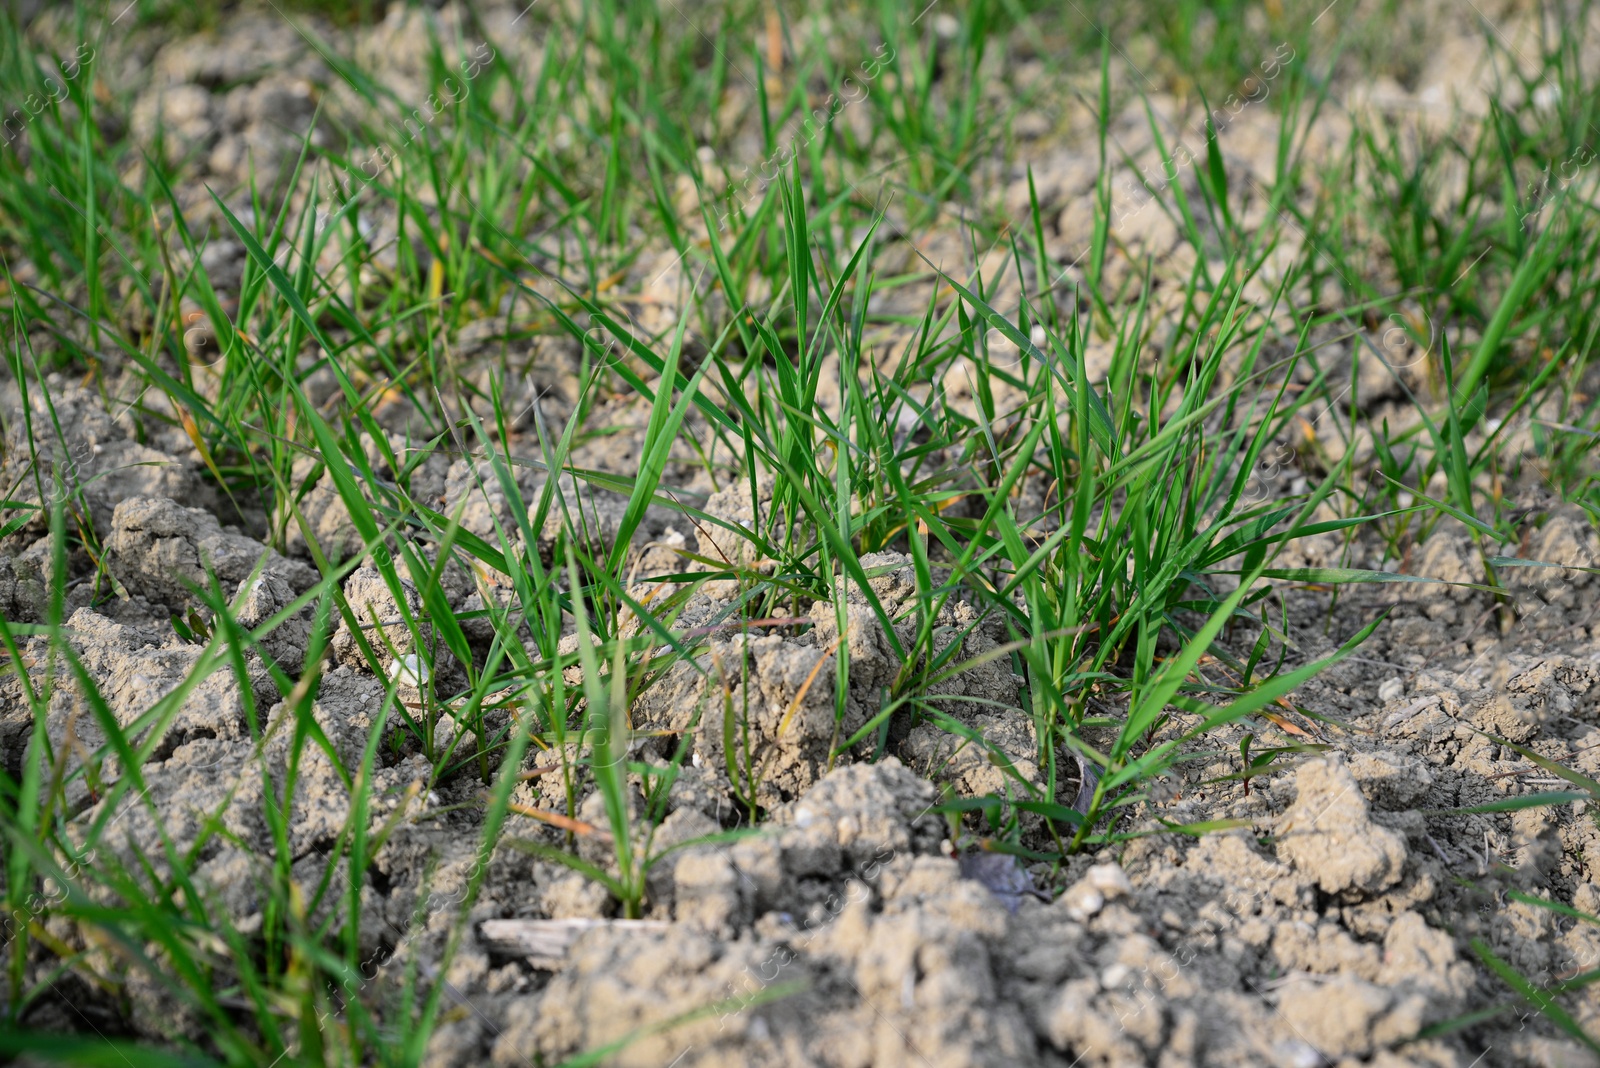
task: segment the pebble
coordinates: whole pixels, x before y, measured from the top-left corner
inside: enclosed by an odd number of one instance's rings
[[[1133,893],[1133,887],[1125,871],[1117,863],[1106,863],[1092,866],[1085,875],[1083,880],[1107,899],[1112,899]]]
[[[1097,914],[1105,905],[1105,896],[1085,879],[1076,883],[1063,894],[1061,900],[1069,917],[1078,922],[1082,922]]]
[[[425,685],[430,677],[429,667],[418,654],[408,653],[399,657],[390,665],[388,673],[391,680],[404,685],[420,688]]]

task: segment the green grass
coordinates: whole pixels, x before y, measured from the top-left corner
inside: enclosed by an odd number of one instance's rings
[[[1376,529],[1398,557],[1442,523],[1472,531],[1492,590],[1519,527],[1501,485],[1522,473],[1507,430],[1530,412],[1538,475],[1600,519],[1590,445],[1599,423],[1587,368],[1597,331],[1593,208],[1536,175],[1584,146],[1599,97],[1578,69],[1579,40],[1552,39],[1524,88],[1559,84],[1560,108],[1501,110],[1416,142],[1390,122],[1358,116],[1333,164],[1307,165],[1299,125],[1336,108],[1329,73],[1372,60],[1371,28],[1310,28],[1300,11],[1170,4],[1139,34],[1128,11],[1085,12],[980,0],[939,9],[957,20],[950,38],[899,4],[838,7],[833,30],[789,12],[770,34],[765,8],[733,3],[689,27],[671,5],[538,5],[522,23],[541,56],[536,70],[474,20],[430,43],[424,104],[347,60],[349,26],[295,21],[333,71],[317,128],[274,182],[201,191],[124,131],[127,103],[98,94],[100,68],[89,62],[0,158],[7,362],[18,389],[48,399],[52,370],[109,392],[114,363],[145,387],[134,422],[182,429],[225,499],[262,511],[275,549],[302,537],[323,581],[253,632],[238,625],[222,588],[197,589],[200,657],[183,685],[130,726],[117,723],[63,628],[68,559],[86,559],[103,598],[114,590],[81,487],[46,485],[47,464],[18,462],[1,523],[49,531],[54,562],[47,619],[0,623],[8,663],[34,716],[22,777],[0,779],[6,907],[21,917],[6,948],[5,1043],[84,1059],[92,1049],[10,1031],[52,987],[28,982],[30,960],[121,1004],[130,970],[148,975],[197,1021],[168,1042],[189,1064],[416,1063],[440,1014],[444,987],[406,964],[375,987],[365,980],[361,896],[374,857],[417,801],[377,822],[371,785],[378,762],[408,746],[428,760],[431,786],[474,780],[485,791],[476,865],[439,968],[457,948],[490,860],[504,844],[560,860],[604,885],[628,917],[644,911],[662,799],[689,743],[665,771],[629,759],[631,703],[706,643],[676,618],[707,581],[736,580],[732,626],[863,597],[903,665],[865,725],[836,737],[830,762],[878,757],[891,734],[926,721],[982,745],[938,698],[938,685],[970,667],[940,614],[962,596],[1000,629],[1036,733],[1042,786],[1016,776],[1007,797],[950,802],[947,812],[990,847],[1053,863],[1127,839],[1152,786],[1229,724],[1252,722],[1372,631],[1343,635],[1334,658],[1285,664],[1272,608],[1284,584],[1392,581],[1390,572],[1280,567],[1279,552],[1299,536]],[[244,931],[192,879],[200,848],[224,832],[219,813],[194,844],[135,859],[100,846],[120,806],[153,805],[140,771],[190,691],[213,673],[234,676],[246,703],[272,843],[260,928]],[[1080,270],[1061,281],[1042,206],[1010,219],[999,208],[994,162],[1021,158],[1009,131],[1021,110],[1070,104],[1097,116],[1100,219]],[[461,664],[463,683],[432,670],[412,708],[391,684],[359,764],[344,767],[312,714],[328,642],[343,619],[376,677],[396,654]],[[1192,180],[1152,184],[1153,204],[1200,255],[1178,274],[1119,248],[1108,224],[1111,173],[1126,159],[1111,118],[1142,107],[1161,154],[1195,148]],[[1151,94],[1222,102],[1282,39],[1296,48],[1267,105],[1281,125],[1271,188],[1237,172],[1227,134],[1158,120]],[[561,844],[507,836],[517,778],[533,759],[561,761],[561,784],[539,803],[570,821],[591,786],[601,793],[613,855],[602,865]],[[628,540],[651,506],[750,546],[643,594],[624,579]],[[333,760],[352,800],[320,882],[300,882],[289,842],[300,753]],[[575,345],[578,395],[566,423],[512,431],[513,342]],[[413,478],[433,454],[471,457],[512,518],[482,537],[414,491]],[[1359,419],[1358,363],[1384,358],[1371,323],[1391,323],[1411,339],[1396,429]],[[671,490],[671,473],[692,465],[720,487],[775,477],[775,493],[752,530],[714,517]],[[651,333],[618,279],[665,248],[692,281],[676,321]],[[317,619],[307,660],[272,672],[278,712],[255,704],[245,654],[302,606]],[[573,456],[611,431],[594,413],[619,394],[649,411],[635,471],[595,471]],[[109,741],[89,762],[52,749],[46,709],[70,680]],[[581,503],[548,477],[530,500],[517,473],[530,465],[627,498],[614,544],[596,543]],[[402,611],[401,641],[364,623],[340,583],[367,554]],[[27,97],[40,61],[60,63],[10,18],[0,21],[0,99]],[[727,707],[727,775],[753,822],[767,757]],[[943,226],[1001,268],[983,275],[905,255],[901,240]],[[898,619],[872,594],[865,556],[886,549],[910,556],[918,588]],[[304,508],[324,475],[349,513],[361,553],[319,544]],[[476,575],[492,640],[475,646],[436,581],[453,564]],[[192,263],[221,239],[247,249],[234,304]],[[461,331],[491,318],[506,337],[486,376],[457,359]],[[1018,94],[988,93],[1022,41],[1034,41],[1042,74]],[[1309,480],[1288,497],[1263,488],[1261,473],[1287,447]],[[852,74],[867,92],[830,122],[802,124]],[[379,409],[397,395],[415,412],[406,449],[394,448]],[[65,22],[103,54],[118,46],[87,7]],[[83,953],[43,925],[65,918],[114,948]],[[25,435],[36,454],[70,445],[66,427],[35,421]],[[1332,338],[1359,347],[1345,380],[1324,364]],[[92,821],[67,803],[80,778],[103,799]],[[1126,70],[1129,37],[1154,50],[1150,78]],[[851,667],[841,643],[833,698],[842,723]],[[1080,760],[1096,771],[1086,812],[1073,808]],[[188,18],[149,4],[132,13],[147,27]],[[650,803],[630,808],[628,774],[645,775]],[[65,890],[42,911],[29,904],[47,878]],[[279,736],[295,757],[279,767],[264,755]],[[332,375],[333,400],[313,400],[312,380]]]

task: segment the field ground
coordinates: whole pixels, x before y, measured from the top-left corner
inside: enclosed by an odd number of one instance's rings
[[[1600,14],[1589,4],[1434,0],[830,3],[178,3],[10,4],[0,19],[0,432],[0,1056],[19,1064],[555,1066],[1600,1065],[1600,529],[1600,199]]]

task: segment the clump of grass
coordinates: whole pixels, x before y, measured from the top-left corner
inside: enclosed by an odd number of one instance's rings
[[[864,726],[835,740],[831,761],[887,753],[890,739],[924,721],[984,746],[938,697],[939,684],[977,665],[939,620],[962,597],[1010,638],[997,652],[1022,678],[1043,782],[947,807],[987,821],[992,847],[1050,861],[1120,841],[1152,784],[1223,727],[1259,716],[1370,634],[1376,620],[1322,661],[1264,667],[1276,630],[1264,610],[1283,584],[1391,581],[1389,572],[1276,567],[1292,540],[1381,524],[1397,549],[1447,522],[1475,532],[1491,589],[1516,526],[1501,490],[1507,425],[1537,411],[1536,462],[1560,488],[1600,509],[1588,452],[1598,403],[1582,396],[1593,337],[1593,227],[1579,197],[1543,197],[1537,227],[1522,228],[1524,173],[1548,152],[1578,145],[1595,100],[1565,40],[1541,57],[1570,109],[1495,114],[1471,135],[1407,146],[1395,129],[1358,125],[1336,182],[1309,196],[1296,133],[1329,99],[1302,66],[1286,72],[1277,178],[1269,190],[1230,172],[1214,126],[1193,174],[1151,192],[1199,256],[1185,278],[1134,261],[1114,291],[1107,265],[1129,255],[1102,218],[1080,270],[1063,284],[1036,194],[1026,220],[999,220],[977,202],[963,239],[1005,255],[1000,276],[884,264],[907,228],[935,222],[947,201],[979,202],[1006,123],[983,91],[1010,36],[1064,32],[1047,14],[979,3],[962,10],[953,38],[888,3],[865,13],[885,60],[865,99],[871,136],[840,120],[783,143],[811,110],[814,81],[836,87],[851,67],[830,35],[783,25],[774,50],[746,53],[757,13],[728,8],[702,39],[664,9],[629,4],[530,9],[546,44],[535,73],[486,39],[465,99],[420,125],[417,106],[317,41],[353,110],[319,116],[343,147],[303,151],[273,187],[210,192],[215,229],[200,227],[159,151],[128,181],[138,146],[107,132],[92,64],[28,130],[27,155],[0,152],[0,247],[7,259],[8,365],[19,390],[48,392],[47,371],[67,366],[104,391],[114,363],[149,389],[135,420],[179,427],[235,509],[260,508],[275,548],[302,537],[322,580],[271,620],[247,631],[218,587],[193,591],[209,614],[186,680],[130,726],[117,722],[63,628],[69,555],[82,548],[108,580],[81,491],[36,482],[35,504],[9,502],[5,531],[47,523],[53,557],[48,618],[26,628],[0,618],[0,637],[32,718],[21,780],[0,777],[6,904],[18,923],[5,958],[8,1026],[66,981],[118,1005],[134,968],[156,981],[208,1035],[171,1034],[183,1057],[237,1064],[416,1062],[441,1014],[444,974],[493,856],[507,843],[570,866],[605,886],[630,918],[643,913],[663,799],[687,746],[663,769],[634,760],[630,705],[675,664],[697,664],[705,638],[676,627],[677,614],[707,580],[736,579],[732,625],[807,606],[865,600],[901,668]],[[154,807],[143,769],[187,695],[213,674],[232,674],[244,699],[269,841],[261,926],[245,932],[194,878],[199,852],[224,834],[218,810],[195,842],[129,858],[108,837],[124,806]],[[362,885],[417,798],[374,827],[373,769],[402,749],[423,754],[432,786],[471,778],[485,791],[472,875],[435,973],[410,959],[381,985],[364,981]],[[1404,386],[1417,418],[1403,430],[1358,425],[1361,401],[1315,366],[1325,335],[1389,310],[1422,310],[1403,327],[1427,362]],[[576,342],[578,395],[565,424],[514,433],[506,355],[484,383],[451,355],[461,328],[491,317],[512,334]],[[330,634],[342,619],[387,692],[359,763],[344,766],[312,716]],[[624,576],[630,539],[656,507],[751,550],[645,598]],[[350,810],[314,886],[297,881],[289,838],[300,753],[323,751],[350,793]],[[1174,68],[1203,90],[1255,61],[1250,24],[1179,4],[1158,26]],[[507,837],[515,790],[535,749],[561,772],[534,813],[574,832],[580,798],[598,790],[614,855],[602,867],[549,843]],[[719,107],[749,72],[763,151],[798,145],[782,171],[724,216],[712,209],[713,162],[742,132]],[[411,477],[432,454],[468,459],[509,506],[485,535],[412,493]],[[666,244],[696,281],[664,331],[642,330],[615,286],[643,252]],[[604,394],[631,396],[650,410],[635,471],[586,471],[573,460]],[[668,491],[690,430],[695,459],[714,486],[775,484],[749,528],[715,518]],[[273,669],[276,711],[257,705],[246,659],[273,626],[308,606],[317,620],[306,662]],[[1305,490],[1280,498],[1255,492],[1268,450],[1304,437],[1326,409],[1351,440],[1299,449]],[[1099,205],[1108,214],[1118,95],[1108,46],[1049,71],[1099,74]],[[108,741],[76,763],[46,730],[53,697],[74,686]],[[342,580],[364,560],[376,568],[402,614],[399,643],[346,600]],[[614,544],[596,546],[560,475],[626,497]],[[865,556],[887,549],[909,557],[917,588],[897,617],[873,594]],[[474,644],[439,587],[446,567],[478,574],[490,640]],[[317,485],[330,486],[355,529],[354,555],[320,544],[304,512]],[[0,93],[28,92],[38,53],[21,26],[0,20]],[[226,306],[198,262],[218,239],[247,250],[236,304]],[[764,754],[728,744],[728,776],[754,823]],[[480,49],[433,37],[427,63],[431,94]],[[400,654],[460,666],[460,678],[413,670],[415,702],[379,666]],[[397,450],[378,410],[396,396],[413,412],[417,448]],[[105,937],[107,956],[59,940],[50,917]],[[1315,234],[1271,285],[1263,282],[1279,243]],[[848,645],[838,646],[833,698],[841,722],[851,683]],[[206,370],[187,341],[186,301],[209,331]],[[1465,165],[1465,193],[1441,206],[1439,173]],[[278,770],[260,753],[285,732],[295,758]],[[101,800],[90,818],[66,804],[81,783]],[[1271,206],[1255,233],[1240,224],[1251,197]],[[1158,152],[1178,140],[1145,102]],[[530,501],[514,470],[522,464],[546,476]],[[882,299],[919,292],[915,313],[883,311]],[[369,176],[361,150],[376,144],[394,160]],[[703,193],[698,221],[673,199],[682,187]],[[1104,375],[1091,375],[1091,345],[1110,344]],[[64,428],[29,426],[35,453]],[[1177,313],[1157,311],[1163,287],[1182,291]],[[28,1036],[14,1048],[84,1052]],[[337,391],[319,404],[310,382],[325,373]],[[1241,750],[1249,774],[1279,753]]]

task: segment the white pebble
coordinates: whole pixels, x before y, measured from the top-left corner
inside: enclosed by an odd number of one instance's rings
[[[397,658],[390,666],[388,673],[390,679],[400,684],[420,688],[425,685],[430,677],[429,667],[418,654],[408,653]]]
[[[1102,988],[1106,990],[1114,990],[1124,987],[1132,973],[1132,969],[1126,964],[1121,962],[1115,962],[1104,969],[1099,978]]]
[[[1112,899],[1132,893],[1133,888],[1125,871],[1117,863],[1107,863],[1091,866],[1083,879],[1106,899]]]
[[[1103,908],[1105,901],[1104,895],[1090,883],[1087,878],[1076,883],[1063,894],[1061,900],[1069,917],[1075,921],[1082,922],[1095,915]]]

